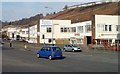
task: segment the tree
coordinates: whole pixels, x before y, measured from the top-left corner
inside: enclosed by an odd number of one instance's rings
[[[9,25],[13,24],[11,23],[13,22],[9,22]]]
[[[66,9],[64,10],[68,9],[68,5],[65,5],[63,9]]]
[[[53,14],[56,14],[56,12],[53,12]]]
[[[48,16],[50,14],[48,13],[45,15]]]

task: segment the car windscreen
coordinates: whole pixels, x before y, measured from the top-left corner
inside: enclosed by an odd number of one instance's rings
[[[62,50],[58,47],[54,47],[52,48],[54,52],[55,51]]]
[[[79,47],[76,45],[72,45],[72,47]]]

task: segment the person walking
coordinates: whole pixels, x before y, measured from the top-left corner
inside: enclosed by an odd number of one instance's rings
[[[12,47],[12,38],[10,41],[10,47]]]

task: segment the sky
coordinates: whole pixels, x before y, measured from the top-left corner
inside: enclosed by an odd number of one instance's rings
[[[0,20],[5,21],[9,21],[7,22],[11,21],[20,20],[23,18],[28,18],[32,16],[34,16],[38,14],[43,13],[45,15],[47,13],[58,12],[62,10],[65,5],[72,6],[70,5],[75,5],[83,3],[91,2],[95,1],[99,1],[97,0],[28,0],[30,1],[26,0],[16,0],[18,1],[12,0],[2,0],[0,3]],[[44,7],[49,7],[47,8]]]

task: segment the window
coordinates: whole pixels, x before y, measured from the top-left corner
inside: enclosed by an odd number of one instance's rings
[[[104,24],[97,24],[97,32],[100,33],[104,31],[105,29],[104,28]]]
[[[64,28],[64,32],[67,32],[67,28]]]
[[[116,25],[116,31],[120,32],[120,25]]]
[[[91,31],[91,25],[86,25],[85,28],[85,32],[87,32]]]
[[[25,31],[22,31],[22,34],[25,34]]]
[[[72,27],[71,30],[72,32],[76,32],[76,27]]]
[[[83,33],[83,26],[78,26],[78,28],[77,28],[79,33]]]
[[[52,31],[51,27],[48,27],[47,30],[47,32],[52,32]]]
[[[105,27],[105,31],[108,31],[107,26],[106,24]]]
[[[70,28],[66,27],[62,28],[64,27],[60,28],[61,32],[70,32]]]
[[[71,32],[69,27],[68,29],[67,27],[67,32]]]
[[[112,31],[112,25],[109,25],[109,31]]]
[[[62,50],[58,47],[53,47],[53,51],[57,51]]]
[[[28,31],[26,31],[26,34],[28,34]]]
[[[60,28],[61,32],[64,32],[63,28]]]
[[[112,31],[112,25],[104,25],[104,31]]]

